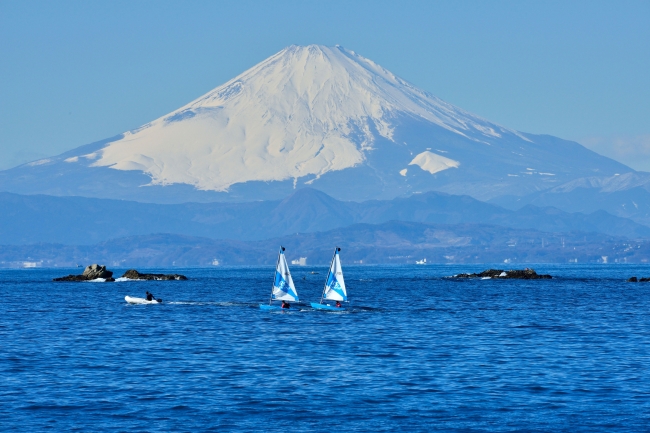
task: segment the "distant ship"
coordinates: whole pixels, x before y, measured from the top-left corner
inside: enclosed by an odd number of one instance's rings
[[[417,263],[415,264],[421,265],[425,265],[426,263],[426,258],[423,259],[415,262]]]

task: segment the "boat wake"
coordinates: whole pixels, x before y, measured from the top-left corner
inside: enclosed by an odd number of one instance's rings
[[[203,306],[210,306],[233,307],[246,307],[257,306],[257,304],[251,303],[235,302],[231,302],[201,301],[174,301],[170,302],[165,302],[169,305],[180,305]]]

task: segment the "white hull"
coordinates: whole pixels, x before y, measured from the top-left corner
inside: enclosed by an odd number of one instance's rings
[[[162,302],[160,301],[155,300],[149,301],[144,298],[139,298],[135,297],[125,296],[125,299],[128,303],[133,304],[158,304]]]

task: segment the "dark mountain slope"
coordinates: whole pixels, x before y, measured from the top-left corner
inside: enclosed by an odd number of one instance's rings
[[[121,238],[92,245],[76,246],[53,244],[41,244],[17,246],[1,246],[0,251],[0,267],[23,267],[27,261],[32,266],[74,266],[78,264],[100,263],[115,267],[159,267],[233,265],[273,265],[277,257],[277,250],[280,245],[285,246],[288,260],[306,257],[309,264],[326,266],[329,262],[334,246],[343,248],[342,257],[344,265],[383,263],[411,263],[426,258],[428,263],[565,263],[569,262],[588,263],[607,262],[641,263],[650,259],[650,241],[630,241],[623,238],[585,232],[551,233],[534,230],[514,229],[491,225],[469,224],[429,224],[393,221],[382,224],[357,224],[324,232],[297,234],[260,241],[247,241],[220,240],[167,234],[156,234]],[[299,268],[293,266],[294,275],[298,274]]]
[[[517,211],[509,210],[465,196],[456,196],[432,192],[387,201],[347,202],[338,201],[319,191],[311,189],[302,189],[281,201],[266,201],[239,203],[193,203],[166,205],[76,197],[28,196],[0,193],[0,244],[22,244],[40,242],[54,242],[68,244],[90,244],[113,238],[156,233],[170,233],[216,239],[257,240],[290,234],[322,231],[357,223],[377,224],[393,220],[453,224],[463,223],[500,225],[504,227],[542,230],[550,232],[583,231],[635,238],[650,237],[650,228],[601,211],[587,215],[579,213],[572,214],[553,208],[526,207]]]

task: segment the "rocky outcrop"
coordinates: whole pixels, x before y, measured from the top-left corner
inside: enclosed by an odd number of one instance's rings
[[[636,282],[638,281],[636,276],[632,276],[634,277],[630,277],[627,281],[628,282]]]
[[[644,277],[637,279],[637,278],[635,275],[627,280],[629,282],[650,282],[650,278],[646,277]]]
[[[134,280],[187,280],[187,277],[179,274],[142,274],[137,271],[132,269],[125,272],[122,278],[126,278]]]
[[[108,282],[116,281],[114,280],[112,271],[107,270],[105,266],[96,264],[91,265],[86,267],[82,275],[70,275],[54,279],[54,281],[86,281],[95,280],[99,278],[105,279]],[[126,271],[122,277],[134,280],[187,280],[187,277],[179,274],[144,274],[140,273],[136,270],[131,269],[131,270]]]
[[[113,272],[106,269],[104,265],[93,264],[86,267],[82,275],[84,276],[89,280],[91,280],[99,278],[103,278],[107,279],[112,277]]]
[[[86,267],[82,275],[70,275],[63,277],[58,278],[54,278],[53,281],[72,281],[76,282],[81,281],[88,281],[98,279],[104,279],[108,282],[116,281],[112,278],[113,272],[106,269],[104,265],[93,264]]]
[[[477,274],[476,273],[468,274],[459,274],[452,277],[454,278],[483,278],[506,279],[551,279],[552,275],[537,274],[534,269],[527,268],[523,270],[512,270],[504,271],[506,270],[489,269]]]

